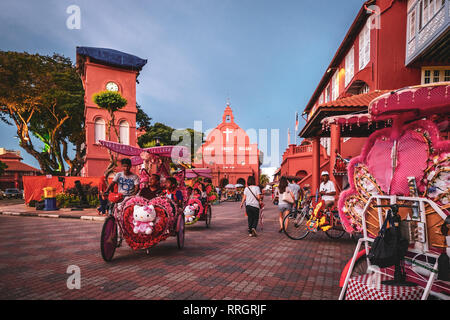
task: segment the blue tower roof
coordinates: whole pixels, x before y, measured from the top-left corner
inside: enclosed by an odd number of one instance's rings
[[[146,59],[142,59],[136,56],[116,50],[112,49],[105,48],[87,47],[77,47],[76,50],[77,55],[87,56],[101,62],[112,65],[125,68],[130,68],[140,70],[146,65],[147,61]]]

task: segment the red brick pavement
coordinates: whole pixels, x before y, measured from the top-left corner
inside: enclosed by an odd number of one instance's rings
[[[249,300],[333,300],[338,298],[340,272],[353,253],[355,243],[347,236],[339,240],[330,240],[323,234],[309,235],[304,241],[293,241],[278,232],[277,209],[267,201],[265,214],[264,229],[257,238],[248,238],[245,217],[238,203],[224,203],[213,207],[212,227],[207,229],[203,221],[186,227],[185,249],[178,250],[175,238],[170,238],[154,247],[148,256],[142,251],[134,252],[125,244],[117,250],[112,263],[102,261],[99,242],[102,222],[65,219],[48,219],[32,217],[0,216],[0,299],[156,299],[179,300],[226,300],[230,299]],[[68,290],[66,283],[69,276],[66,272],[69,265],[77,265],[81,271],[81,289]]]

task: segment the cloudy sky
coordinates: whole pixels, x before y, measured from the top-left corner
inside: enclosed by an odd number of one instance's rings
[[[302,112],[360,8],[364,0],[348,0],[342,1],[320,0],[164,0],[93,1],[61,0],[47,1],[18,0],[0,2],[0,50],[46,54],[60,53],[75,61],[75,46],[86,46],[110,48],[133,54],[149,60],[140,75],[137,90],[137,101],[152,118],[154,122],[162,122],[176,128],[193,127],[195,120],[202,120],[204,131],[219,124],[228,96],[238,125],[244,129],[278,129],[280,136],[280,158],[287,145],[287,131],[290,127],[293,142],[296,111]],[[37,161],[19,148],[14,127],[0,123],[0,133],[4,138],[0,146],[22,151],[25,162],[38,167]],[[81,14],[81,29],[67,29],[66,22],[70,15],[66,11],[70,5],[79,6]],[[300,128],[305,123],[301,119]]]

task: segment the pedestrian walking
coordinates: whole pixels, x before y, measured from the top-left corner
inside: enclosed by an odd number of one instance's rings
[[[261,200],[261,193],[260,189],[258,185],[256,185],[255,178],[252,176],[250,176],[247,181],[247,186],[244,191],[243,197],[241,203],[240,207],[241,209],[245,203],[246,208],[246,212],[248,219],[248,233],[250,237],[257,237],[256,229],[258,224],[261,205],[260,206]]]
[[[219,203],[221,199],[221,188],[217,186],[216,189],[216,194],[217,192]]]
[[[106,189],[106,180],[104,176],[99,186],[99,204],[100,204],[99,208],[97,208],[98,215],[106,215],[107,213],[108,198],[105,194],[104,196],[104,192]]]
[[[288,179],[288,186],[294,196],[294,202],[293,207],[296,211],[298,208],[298,203],[301,190],[300,186],[298,184],[297,185],[293,179]]]
[[[278,204],[279,214],[279,224],[280,226],[279,233],[283,233],[283,221],[286,215],[289,214],[295,201],[295,197],[293,193],[288,186],[288,181],[286,177],[282,177],[280,180],[279,187],[279,200]],[[287,226],[286,224],[285,229]]]

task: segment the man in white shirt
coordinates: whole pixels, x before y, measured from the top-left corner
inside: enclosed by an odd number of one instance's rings
[[[249,176],[247,182],[247,186],[244,191],[243,196],[240,207],[241,209],[246,204],[246,212],[248,219],[248,232],[250,237],[257,237],[256,229],[258,224],[260,211],[261,207],[260,204],[262,195],[260,189],[256,184],[256,180],[253,176]]]
[[[335,200],[336,191],[334,183],[329,179],[329,174],[327,171],[323,171],[321,177],[322,175],[322,183],[320,184],[319,193],[321,197],[325,202],[325,206],[328,208],[333,207]]]

